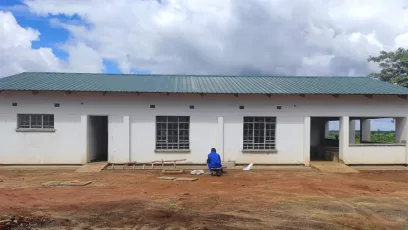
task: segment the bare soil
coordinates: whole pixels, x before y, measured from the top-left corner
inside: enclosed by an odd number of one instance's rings
[[[76,173],[72,170],[0,170],[0,211],[0,229],[176,229],[394,229],[408,229],[408,171],[365,171],[355,174],[332,174],[311,170],[255,170],[247,172],[230,170],[228,174],[221,177],[212,177],[207,175],[195,176],[200,179],[194,182],[174,181],[161,181],[156,178],[162,175],[160,171],[126,170],[107,170],[97,173]],[[93,181],[90,185],[83,187],[41,187],[42,182],[68,180]]]

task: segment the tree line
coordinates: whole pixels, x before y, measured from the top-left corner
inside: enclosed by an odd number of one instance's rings
[[[368,62],[373,62],[378,63],[380,68],[380,72],[376,73],[372,73],[368,76],[376,78],[382,81],[386,81],[387,82],[405,87],[408,87],[408,49],[399,48],[395,51],[389,51],[391,52],[381,51],[378,56],[371,56],[368,58]]]

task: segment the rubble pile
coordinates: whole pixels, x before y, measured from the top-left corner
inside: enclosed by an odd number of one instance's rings
[[[29,229],[35,227],[39,227],[49,222],[50,221],[48,218],[35,216],[28,216],[15,215],[11,216],[0,216],[0,230],[13,229]]]

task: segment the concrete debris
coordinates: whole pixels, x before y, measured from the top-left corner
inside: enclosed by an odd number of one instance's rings
[[[165,177],[158,177],[159,180],[174,180],[177,178],[175,177],[167,177],[163,176]]]
[[[175,181],[187,181],[192,182],[198,180],[198,178],[176,178]]]
[[[205,173],[204,170],[193,170],[189,173],[192,175],[203,175]]]
[[[178,181],[190,181],[190,182],[198,180],[197,178],[186,178],[182,177],[178,178],[174,177],[158,177],[159,180],[163,180]]]
[[[235,167],[235,161],[226,161],[228,162],[224,162],[222,163],[223,167],[224,169],[224,167],[230,169],[234,169]]]
[[[182,169],[163,169],[162,172],[164,174],[183,174],[184,172],[184,170]]]
[[[91,184],[91,182],[89,181],[82,182],[77,180],[72,180],[74,181],[51,181],[43,183],[42,186],[46,187],[61,186],[85,186]]]
[[[246,171],[250,171],[253,167],[253,163],[251,163],[242,170]]]
[[[323,172],[334,173],[359,173],[359,171],[348,166],[344,164],[330,161],[323,161],[319,162],[311,162],[310,167],[311,165],[311,167]]]
[[[74,172],[84,173],[99,172],[106,168],[108,164],[107,162],[90,162],[92,163],[88,163],[84,165],[83,165]]]
[[[0,229],[33,229],[41,226],[48,222],[51,222],[51,220],[45,217],[29,216],[4,216],[0,217]]]

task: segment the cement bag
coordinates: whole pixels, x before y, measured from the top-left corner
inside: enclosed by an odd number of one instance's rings
[[[253,167],[253,163],[251,163],[242,170],[247,171],[248,171],[252,169]]]
[[[204,170],[193,170],[189,173],[192,175],[200,175],[204,174]]]

